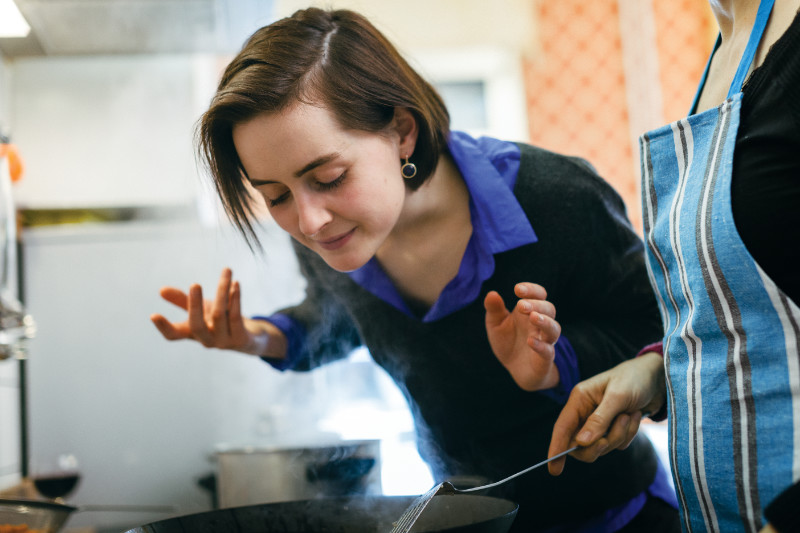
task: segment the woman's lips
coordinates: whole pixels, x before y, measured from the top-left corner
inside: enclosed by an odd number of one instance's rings
[[[344,246],[350,239],[355,231],[355,227],[349,231],[345,233],[335,237],[324,241],[317,241],[317,244],[324,249],[330,251],[336,250]]]

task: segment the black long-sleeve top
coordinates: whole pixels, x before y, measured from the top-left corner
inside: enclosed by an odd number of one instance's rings
[[[761,66],[754,70],[744,86],[739,128],[735,145],[732,175],[732,210],[736,227],[749,252],[765,272],[792,301],[800,306],[800,13],[782,37],[773,45]],[[795,531],[800,527],[800,482],[788,489],[765,509],[766,517],[780,533]]]

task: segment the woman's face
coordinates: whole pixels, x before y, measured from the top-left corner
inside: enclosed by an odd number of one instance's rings
[[[239,157],[251,183],[262,196],[274,220],[295,239],[321,256],[329,266],[339,271],[352,271],[362,266],[376,253],[395,226],[403,208],[406,190],[400,170],[400,135],[393,130],[381,135],[362,131],[344,130],[326,108],[303,104],[296,104],[279,113],[263,114],[233,128],[233,140]]]

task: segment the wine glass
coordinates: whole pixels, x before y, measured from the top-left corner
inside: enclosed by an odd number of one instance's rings
[[[57,455],[54,459],[38,463],[34,469],[32,480],[35,488],[40,495],[57,503],[63,504],[65,498],[75,490],[80,479],[79,465],[75,455],[67,453]]]

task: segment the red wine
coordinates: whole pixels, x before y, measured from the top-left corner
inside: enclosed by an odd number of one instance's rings
[[[48,475],[33,478],[33,482],[36,489],[42,496],[53,499],[65,496],[74,490],[80,478],[79,473],[68,473]]]

